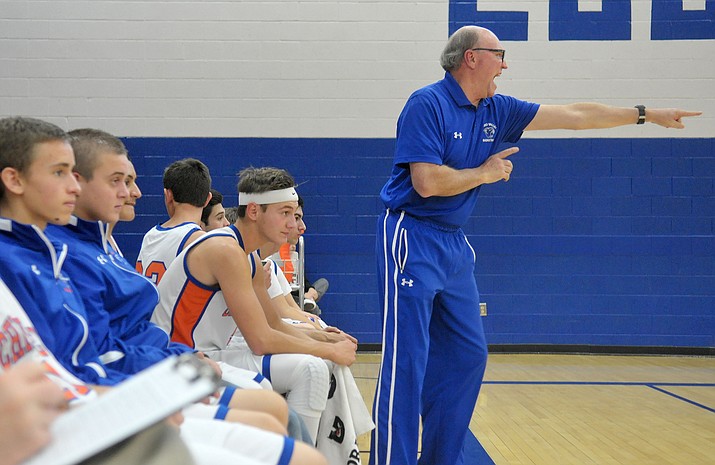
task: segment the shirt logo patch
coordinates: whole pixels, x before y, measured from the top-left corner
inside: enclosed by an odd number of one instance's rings
[[[454,132],[453,134],[453,138],[456,139],[463,139],[462,132]]]
[[[222,315],[222,317],[227,317],[231,316],[230,312],[228,308],[226,308]]]
[[[404,287],[404,286],[413,287],[414,282],[412,279],[408,280],[406,278],[402,278],[400,285]]]
[[[483,126],[483,133],[485,137],[482,140],[482,142],[493,142],[496,132],[497,128],[495,124],[491,123],[485,123]]]
[[[32,266],[31,264],[31,269],[33,272],[34,273],[39,276],[41,273],[37,266],[34,263]]]

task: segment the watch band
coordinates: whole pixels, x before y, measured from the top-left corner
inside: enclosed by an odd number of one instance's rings
[[[636,124],[644,124],[646,121],[646,116],[645,111],[646,107],[643,105],[636,105],[634,108],[638,109],[638,120]]]

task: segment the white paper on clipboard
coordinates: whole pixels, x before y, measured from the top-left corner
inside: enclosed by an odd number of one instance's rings
[[[78,406],[57,418],[51,427],[52,443],[22,465],[71,465],[90,457],[95,454],[158,422],[186,406],[207,396],[215,391],[219,378],[212,368],[189,353],[178,357],[173,356],[135,375],[96,399]]]

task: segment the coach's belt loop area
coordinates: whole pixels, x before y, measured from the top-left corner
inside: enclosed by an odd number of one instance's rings
[[[405,211],[405,216],[411,220],[421,224],[440,231],[449,232],[457,232],[461,231],[461,227],[435,222],[431,220],[426,218],[418,217],[412,215]],[[394,214],[399,216],[403,211],[394,211],[388,209],[388,214]]]

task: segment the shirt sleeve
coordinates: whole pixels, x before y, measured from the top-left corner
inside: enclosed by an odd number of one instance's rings
[[[505,135],[503,141],[510,143],[517,143],[523,134],[524,129],[528,126],[535,116],[539,108],[539,104],[529,102],[517,99],[513,97],[498,94],[493,97],[495,103],[506,108],[505,114],[509,116],[502,124],[506,125]]]
[[[436,103],[429,93],[423,92],[413,94],[405,105],[397,123],[397,142],[394,160],[396,164],[405,164],[413,162],[425,162],[439,165],[443,164],[444,130],[443,118]]]

